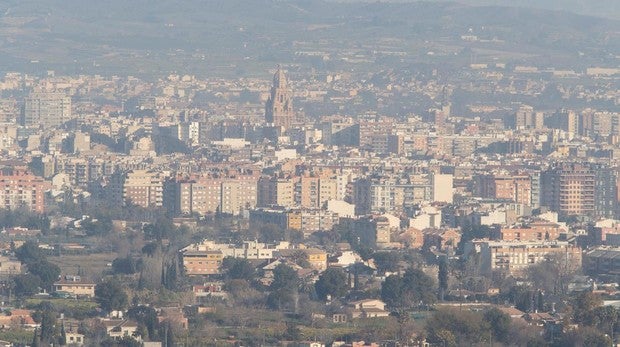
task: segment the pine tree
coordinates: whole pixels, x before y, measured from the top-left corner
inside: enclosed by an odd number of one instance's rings
[[[67,344],[67,339],[66,332],[64,324],[64,322],[62,322],[61,325],[61,334],[59,340],[60,347],[61,346],[63,346]]]
[[[33,340],[31,346],[32,347],[38,347],[40,346],[38,336],[38,328],[35,328],[33,336]]]
[[[442,257],[439,264],[438,278],[440,294],[440,300],[444,301],[444,295],[448,288],[448,264],[446,259]]]

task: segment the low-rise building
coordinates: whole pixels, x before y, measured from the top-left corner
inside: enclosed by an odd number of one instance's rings
[[[210,275],[219,274],[221,265],[224,257],[222,251],[218,250],[195,250],[197,251],[188,250],[186,251],[182,251],[183,266],[187,275]]]
[[[368,318],[389,317],[390,312],[385,310],[386,305],[383,301],[376,299],[367,299],[349,303],[349,307],[351,308],[351,319],[360,318]]]
[[[490,274],[495,271],[503,271],[511,275],[522,275],[524,271],[530,266],[541,262],[553,255],[561,257],[571,266],[578,268],[581,266],[581,250],[568,242],[560,241],[504,241],[472,240],[466,244],[464,251],[465,256],[471,256],[478,253],[478,263],[481,273]]]
[[[53,286],[55,292],[65,292],[70,293],[76,296],[94,297],[96,284],[94,282],[84,279],[80,276],[66,275],[61,280],[54,283]]]
[[[620,274],[620,247],[601,246],[588,251],[584,254],[583,261],[583,270],[585,274],[591,275],[607,275],[616,276]]]

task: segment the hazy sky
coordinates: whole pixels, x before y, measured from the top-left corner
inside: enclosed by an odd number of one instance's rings
[[[582,14],[600,16],[620,20],[620,0],[424,0],[430,2],[445,2],[447,1],[473,5],[495,5],[508,6],[529,7],[568,11]],[[416,2],[420,0],[333,0],[331,1],[350,2]]]

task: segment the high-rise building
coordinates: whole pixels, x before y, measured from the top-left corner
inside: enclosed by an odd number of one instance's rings
[[[295,188],[297,180],[293,178],[261,177],[258,182],[257,187],[257,206],[262,207],[276,206],[289,207],[295,207]]]
[[[284,71],[279,66],[273,78],[273,84],[270,96],[266,103],[265,112],[265,118],[266,122],[275,126],[287,129],[292,125],[294,112],[293,113],[292,97]]]
[[[541,173],[541,206],[545,206],[556,212],[565,215],[592,215],[595,211],[595,172],[590,166],[576,163],[565,163],[551,168]]]
[[[63,93],[41,92],[34,92],[24,99],[24,106],[22,116],[22,126],[39,127],[46,129],[58,126],[72,119],[71,102],[71,98]]]
[[[158,172],[143,170],[134,170],[127,173],[124,178],[123,187],[123,199],[125,203],[129,203],[146,208],[157,207],[163,207],[163,190],[164,178],[162,173]]]
[[[439,174],[435,173],[431,175],[432,195],[432,202],[438,202],[453,203],[453,176],[449,174]]]
[[[0,208],[10,210],[21,208],[25,208],[38,213],[43,213],[45,210],[45,191],[51,188],[51,184],[43,179],[28,172],[25,166],[8,166],[0,169]]]
[[[508,200],[529,206],[532,202],[532,184],[530,176],[526,174],[503,175],[489,174],[487,175],[478,175],[474,177],[474,192],[476,196],[487,198]]]
[[[196,213],[204,215],[205,214],[218,212],[223,213],[237,215],[244,210],[256,207],[257,195],[257,184],[258,176],[251,174],[248,175],[214,176],[204,176],[193,179],[177,179],[166,183],[165,196],[166,204],[169,209],[173,208],[175,213],[187,214]]]
[[[533,107],[528,105],[521,105],[514,115],[514,129],[542,129],[544,126],[544,114],[541,112],[535,112]]]

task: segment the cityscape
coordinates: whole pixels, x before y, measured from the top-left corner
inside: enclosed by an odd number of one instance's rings
[[[620,331],[620,9],[615,2],[559,1],[451,1],[191,0],[177,4],[160,1],[58,2],[25,0],[0,5],[0,108],[0,346],[288,346],[292,347],[435,346],[618,346]]]

